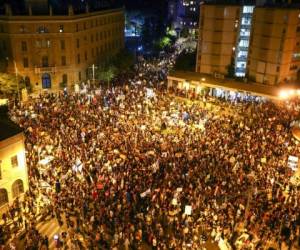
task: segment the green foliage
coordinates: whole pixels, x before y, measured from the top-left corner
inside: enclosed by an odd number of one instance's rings
[[[111,64],[110,65],[106,65],[98,69],[96,73],[97,75],[97,79],[98,79],[105,82],[109,85],[109,82],[116,76],[117,70],[115,66]]]
[[[112,64],[116,69],[116,74],[120,74],[128,71],[133,67],[135,60],[134,56],[132,53],[125,49],[122,50],[116,54],[112,60]]]
[[[193,52],[182,52],[178,57],[175,63],[174,68],[175,70],[190,71],[194,71],[195,69],[196,52],[195,51]]]
[[[17,93],[18,89],[18,86],[16,76],[13,74],[0,73],[0,92],[3,93],[11,94],[12,93]],[[18,76],[19,85],[19,89],[21,92],[21,89],[25,88],[25,82],[23,81],[21,76]]]
[[[167,36],[166,36],[161,39],[159,44],[161,49],[163,49],[170,46],[171,44],[171,39]]]
[[[187,27],[184,27],[181,31],[180,36],[185,38],[189,37],[189,31]]]

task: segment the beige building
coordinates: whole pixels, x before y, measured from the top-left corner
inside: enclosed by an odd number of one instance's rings
[[[198,72],[212,74],[216,73],[223,74],[227,74],[227,67],[231,64],[231,60],[235,53],[235,45],[236,47],[238,21],[240,13],[240,6],[212,5],[208,5],[202,4],[200,11],[199,33],[198,40],[198,48],[196,70]]]
[[[253,17],[252,33],[250,45],[250,50],[248,64],[248,74],[251,79],[257,82],[271,85],[283,83],[292,83],[300,79],[300,9],[276,8],[262,8],[260,7],[255,9]]]
[[[196,72],[213,75],[217,78],[232,77],[239,77],[246,78],[250,81],[265,84],[276,85],[289,83],[290,84],[300,81],[300,9],[291,7],[287,8],[244,6],[237,6],[214,4],[202,4],[200,14],[199,37],[197,57]]]
[[[26,163],[24,142],[25,138],[20,128],[16,125],[9,121],[5,120],[5,122],[1,117],[0,124],[0,190],[0,213],[5,210],[6,206],[12,203],[14,199],[21,196],[28,188],[28,179]]]
[[[47,7],[48,15],[35,15],[29,4],[28,15],[14,15],[9,5],[7,5],[5,15],[0,16],[0,50],[6,51],[7,66],[7,71],[14,74],[17,72],[27,85],[31,85],[34,90],[51,89],[57,90],[65,86],[71,87],[75,84],[92,78],[92,64],[101,65],[114,55],[124,47],[124,9],[114,9],[98,11],[89,11],[88,5],[84,14],[75,14],[72,6],[69,6],[68,15],[55,15],[50,7]]]

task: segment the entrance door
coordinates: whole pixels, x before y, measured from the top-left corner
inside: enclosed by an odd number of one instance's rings
[[[44,73],[42,76],[42,87],[45,89],[47,89],[51,88],[51,77],[48,73]]]

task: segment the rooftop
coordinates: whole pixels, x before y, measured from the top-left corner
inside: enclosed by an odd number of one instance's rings
[[[4,3],[2,5],[0,0],[0,15],[4,15],[27,16],[36,16],[59,15],[69,15],[69,6],[72,6],[72,11],[74,15],[83,14],[87,12],[94,12],[98,11],[118,8],[122,7],[121,0],[42,0],[44,1],[38,0],[2,0]]]
[[[282,90],[295,90],[300,88],[297,84],[272,85],[260,84],[253,82],[246,82],[238,80],[232,79],[219,79],[214,77],[210,75],[194,72],[180,71],[174,71],[169,74],[168,78],[174,80],[178,79],[182,79],[191,82],[197,82],[206,87],[215,88],[219,88],[228,90],[235,91],[247,92],[257,96],[262,96],[274,99],[278,99],[280,95]]]

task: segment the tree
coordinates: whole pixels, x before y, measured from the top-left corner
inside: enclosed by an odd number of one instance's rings
[[[114,73],[121,74],[127,72],[133,67],[135,60],[134,56],[132,53],[125,49],[124,49],[120,51],[114,56],[114,57],[112,61],[113,66],[116,68],[116,72]]]
[[[174,67],[175,70],[190,71],[194,71],[195,67],[196,54],[195,50],[194,52],[189,52],[183,51],[177,58]]]
[[[189,31],[187,27],[185,27],[181,30],[180,37],[184,37],[185,38],[189,37]]]
[[[97,78],[102,81],[107,82],[107,85],[109,89],[110,82],[115,76],[117,71],[116,67],[110,64],[111,65],[107,65],[101,68],[97,71]]]
[[[26,87],[25,84],[25,82],[21,76],[19,76],[16,78],[17,77],[13,74],[0,73],[0,93],[12,94],[17,92]]]

